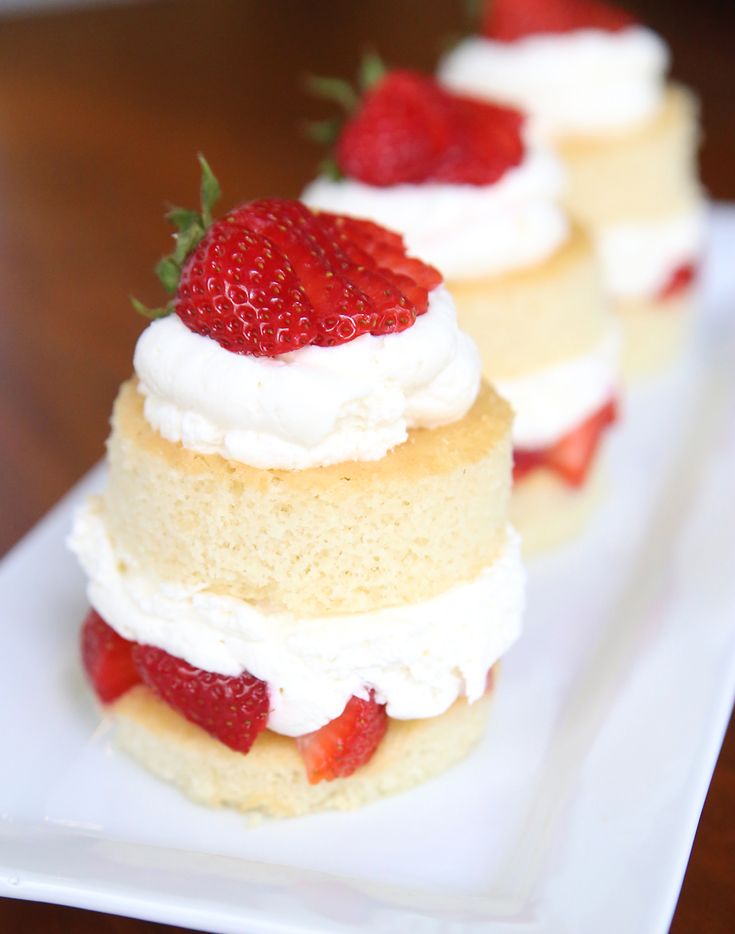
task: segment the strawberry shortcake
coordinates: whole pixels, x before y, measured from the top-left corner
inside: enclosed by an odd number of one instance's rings
[[[510,406],[481,381],[481,364],[474,344],[457,326],[454,304],[436,269],[408,255],[401,237],[368,222],[313,211],[297,201],[270,199],[247,203],[214,221],[210,211],[218,189],[204,162],[202,212],[175,210],[176,250],[157,267],[171,299],[138,338],[134,377],[122,385],[113,410],[106,491],[79,509],[69,543],[86,571],[91,610],[81,629],[83,666],[124,750],[197,801],[286,817],[324,808],[350,808],[419,783],[459,761],[481,737],[493,687],[494,665],[520,633],[524,589],[518,537],[508,522],[512,455]]]
[[[699,132],[696,101],[688,90],[665,79],[669,56],[665,41],[622,9],[592,0],[487,0],[481,35],[466,39],[443,59],[438,72],[443,83],[455,91],[523,108],[530,116],[537,131],[559,152],[568,176],[566,200],[571,213],[591,232],[600,258],[606,285],[621,316],[624,334],[623,365],[626,373],[633,376],[657,369],[676,354],[690,321],[703,234],[704,200],[697,176],[696,155]]]
[[[618,325],[608,307],[593,247],[584,232],[569,221],[559,202],[563,176],[556,157],[536,142],[521,112],[453,94],[428,77],[400,69],[380,75],[358,100],[346,122],[335,131],[333,172],[320,175],[302,194],[305,201],[314,207],[371,219],[403,232],[409,249],[433,263],[444,276],[457,305],[460,324],[478,341],[485,375],[514,408],[514,485],[511,514],[528,553],[547,548],[578,532],[601,492],[598,447],[616,412]]]

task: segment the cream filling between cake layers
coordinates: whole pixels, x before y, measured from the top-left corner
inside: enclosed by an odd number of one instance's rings
[[[472,406],[479,390],[481,365],[475,343],[458,328],[454,303],[447,289],[441,285],[430,293],[428,310],[403,332],[377,336],[365,334],[349,342],[331,347],[307,346],[274,358],[232,353],[210,338],[191,332],[175,314],[153,322],[140,336],[133,358],[141,392],[145,397],[144,417],[164,438],[199,453],[215,454],[262,469],[303,469],[354,460],[377,460],[406,439],[410,428],[435,428],[461,419]]]
[[[514,408],[513,442],[516,449],[535,450],[550,447],[600,409],[617,394],[619,379],[620,330],[615,324],[602,341],[589,352],[515,379],[494,381],[496,389]]]
[[[474,579],[458,584],[437,597],[421,602],[356,614],[301,618],[292,614],[268,612],[265,608],[175,581],[164,582],[132,568],[109,540],[99,500],[92,499],[77,512],[69,543],[88,575],[88,597],[93,607],[123,638],[159,647],[199,668],[237,677],[245,670],[268,683],[271,708],[267,728],[292,737],[315,730],[341,714],[351,695],[364,696],[372,689],[394,719],[430,718],[444,713],[461,695],[474,702],[485,692],[487,671],[519,636],[524,600],[524,576],[517,535],[509,526],[506,543],[500,556]]]
[[[596,247],[601,260],[604,279],[608,289],[617,299],[652,298],[661,292],[679,267],[696,262],[701,251],[705,214],[704,206],[693,211],[661,221],[628,223],[605,226],[595,231]]]
[[[315,180],[303,191],[302,200],[313,208],[369,219],[403,234],[409,251],[437,267],[447,280],[475,279],[533,265],[552,255],[568,236],[568,222],[558,203],[564,183],[563,170],[554,156],[527,140],[525,157],[519,166],[510,169],[494,184],[483,186],[429,182],[378,187],[350,179],[336,181],[322,177]]]
[[[519,107],[531,116],[534,128],[543,135],[596,135],[632,128],[652,116],[662,101],[665,73],[669,59],[668,49],[662,39],[650,30],[642,27],[632,27],[616,32],[588,29],[553,35],[532,35],[510,42],[500,42],[481,37],[467,38],[440,63],[439,79],[452,90]]]

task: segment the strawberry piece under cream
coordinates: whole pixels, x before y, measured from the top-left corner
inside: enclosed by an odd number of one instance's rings
[[[658,295],[659,300],[664,301],[682,294],[694,284],[698,275],[698,268],[694,262],[683,264],[675,269],[669,280],[660,291]]]
[[[514,482],[518,482],[534,470],[542,468],[554,472],[566,483],[573,487],[579,487],[584,483],[590,466],[599,446],[604,430],[617,419],[617,403],[612,400],[549,448],[537,450],[514,449],[514,463],[513,476]]]

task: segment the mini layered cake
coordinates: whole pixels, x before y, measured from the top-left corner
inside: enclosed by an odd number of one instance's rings
[[[559,201],[563,175],[555,158],[535,141],[521,113],[449,93],[427,76],[396,70],[377,79],[336,134],[334,154],[336,177],[321,176],[306,188],[303,200],[314,207],[371,219],[403,232],[409,249],[438,266],[458,307],[459,322],[479,344],[485,376],[513,406],[515,469],[511,513],[528,553],[544,549],[574,535],[582,526],[601,493],[598,446],[616,411],[618,326],[608,307],[593,247],[582,230],[569,223]]]
[[[70,541],[87,574],[91,611],[82,628],[82,656],[90,681],[113,721],[120,744],[148,768],[199,802],[287,817],[325,808],[351,808],[422,782],[460,760],[481,737],[490,701],[495,663],[519,635],[524,598],[518,537],[508,524],[512,450],[510,408],[480,378],[480,361],[472,341],[458,329],[453,302],[435,269],[407,256],[401,238],[372,224],[314,212],[298,202],[271,199],[245,204],[212,223],[210,207],[218,188],[205,169],[203,212],[172,211],[179,228],[176,251],[158,266],[172,299],[142,334],[135,349],[135,376],[122,386],[113,411],[107,490],[79,510]]]
[[[697,177],[696,156],[699,135],[697,102],[686,88],[664,81],[669,55],[663,40],[621,9],[585,0],[491,0],[483,18],[483,35],[466,39],[442,61],[439,73],[444,84],[454,90],[524,108],[532,118],[536,131],[547,139],[561,156],[568,174],[566,198],[571,213],[593,234],[607,286],[620,313],[624,329],[623,370],[631,377],[657,370],[676,355],[689,324],[702,242],[704,199]]]

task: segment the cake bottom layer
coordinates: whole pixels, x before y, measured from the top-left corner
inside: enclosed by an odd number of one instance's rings
[[[524,557],[528,557],[550,550],[578,536],[590,520],[602,499],[606,488],[602,458],[598,455],[582,487],[573,487],[564,482],[554,473],[543,468],[536,469],[514,484],[510,508],[511,521],[521,536]]]
[[[139,686],[132,689],[107,709],[116,726],[116,735],[119,745],[159,778],[174,784],[185,794],[202,805],[231,807],[241,811],[256,811],[271,817],[291,817],[328,809],[349,810],[417,785],[453,766],[478,743],[483,734],[493,691],[471,705],[460,699],[442,716],[420,720],[390,720],[388,731],[371,760],[350,777],[312,785],[307,781],[304,765],[293,740],[269,731],[262,733],[246,756],[230,749],[159,700],[147,687]]]
[[[645,300],[628,300],[618,304],[623,335],[622,364],[623,379],[628,383],[656,374],[675,361],[682,351],[691,331],[696,290],[690,288],[667,299]]]

